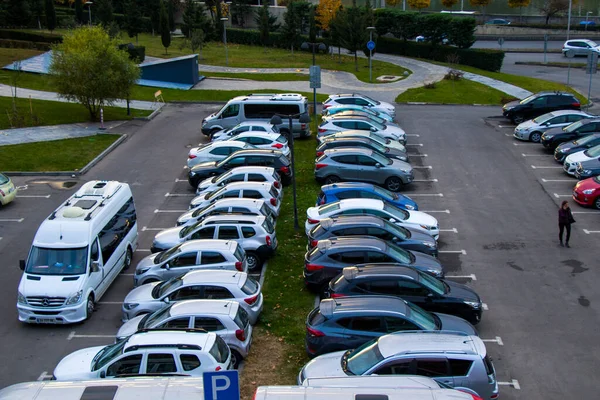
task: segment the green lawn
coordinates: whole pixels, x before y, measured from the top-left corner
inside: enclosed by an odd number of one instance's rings
[[[272,73],[268,74],[250,73],[232,73],[212,72],[208,72],[204,73],[200,70],[200,74],[212,78],[223,78],[242,79],[246,79],[256,81],[270,81],[274,82],[279,81],[308,81],[310,76],[306,74],[296,73]]]
[[[98,135],[80,138],[4,146],[0,146],[0,170],[5,171],[72,171],[82,168],[120,137],[119,135],[111,134],[98,134]],[[48,151],[51,147],[52,151]]]
[[[476,82],[470,81],[464,78],[458,81],[443,80],[437,83],[435,88],[427,88],[423,87],[410,89],[401,94],[396,97],[395,101],[399,103],[412,102],[440,103],[445,104],[489,104],[498,105],[502,104],[502,99],[508,97],[505,93]]]
[[[29,58],[38,55],[44,52],[30,49],[5,48],[0,48],[0,68],[1,68],[15,61]]]

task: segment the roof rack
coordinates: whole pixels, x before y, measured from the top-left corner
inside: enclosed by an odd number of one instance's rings
[[[124,350],[124,353],[146,348],[176,348],[182,350],[202,350],[202,347],[198,345],[188,344],[166,344],[154,343],[156,344],[138,345],[134,345],[129,347]]]
[[[208,331],[202,328],[186,328],[182,329],[166,328],[140,328],[142,329],[138,329],[135,333],[141,333],[159,331],[178,331],[193,332],[204,333],[208,333]]]

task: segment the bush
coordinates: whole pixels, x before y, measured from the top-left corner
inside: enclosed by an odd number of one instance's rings
[[[58,35],[49,34],[43,33],[37,33],[27,32],[5,29],[0,29],[0,39],[7,39],[23,41],[39,42],[48,43],[62,43],[62,36]]]
[[[420,34],[425,37],[425,41],[430,42],[434,47],[442,43],[443,39],[447,37],[451,29],[450,28],[452,23],[453,17],[447,14],[424,14],[419,16],[416,20],[417,23],[420,28]]]
[[[476,39],[474,34],[476,27],[476,22],[475,18],[461,17],[463,18],[453,18],[450,23],[448,34],[448,38],[450,43],[462,49],[468,49],[473,45]]]
[[[143,46],[136,46],[131,43],[127,43],[129,44],[121,44],[118,46],[120,50],[124,50],[128,52],[129,56],[129,58],[139,64],[143,62],[145,58],[145,47]]]
[[[42,51],[46,51],[50,50],[50,44],[42,42],[35,42],[19,40],[5,39],[0,39],[0,47],[5,48],[13,48],[30,49],[34,49]]]
[[[262,46],[260,34],[259,30],[252,30],[231,28],[227,28],[227,42],[237,44],[257,46]],[[290,46],[289,42],[287,41],[282,33],[274,32],[270,32],[267,45],[268,47],[285,48],[289,48]],[[295,39],[294,48],[299,49],[303,42],[308,42],[308,35],[297,35]],[[324,53],[327,53],[329,46],[329,41],[325,38],[318,38],[318,41],[324,43],[326,46]],[[313,50],[309,49],[310,53]]]
[[[57,26],[61,28],[71,29],[76,28],[77,24],[74,17],[69,15],[64,15],[62,16],[57,16]]]

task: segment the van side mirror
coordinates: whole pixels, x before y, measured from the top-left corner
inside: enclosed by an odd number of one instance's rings
[[[102,370],[100,373],[100,378],[104,379],[105,377],[106,379],[106,371]]]
[[[100,262],[98,261],[92,261],[90,269],[91,273],[95,273],[100,271]]]
[[[19,260],[19,267],[23,272],[25,269],[25,260]]]

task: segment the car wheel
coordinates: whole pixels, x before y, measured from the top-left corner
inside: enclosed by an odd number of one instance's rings
[[[530,134],[529,139],[532,142],[536,143],[540,143],[541,139],[541,133],[539,132],[534,132]]]
[[[600,196],[599,196],[595,199],[594,204],[594,206],[598,209],[600,209]]]
[[[239,353],[235,350],[231,350],[231,364],[233,368],[237,370],[240,364],[240,363],[243,359]]]
[[[260,257],[254,252],[247,252],[247,258],[246,258],[249,272],[250,271],[254,271],[258,269],[262,266],[262,262]]]
[[[214,128],[210,130],[209,133],[210,140],[212,141],[215,134],[220,131],[219,129],[215,128]]]
[[[331,184],[335,183],[340,182],[340,178],[339,177],[334,175],[331,175],[325,178],[325,184]]]
[[[523,122],[524,120],[524,116],[522,115],[517,114],[512,117],[512,122],[516,124],[519,124]]]
[[[86,313],[85,320],[86,320],[90,319],[95,309],[95,305],[94,298],[92,294],[90,294],[87,299],[86,308]]]
[[[389,190],[393,192],[397,192],[401,189],[403,185],[401,179],[397,177],[389,177],[385,182],[385,187]]]
[[[565,52],[565,56],[568,58],[572,58],[576,55],[575,54],[572,50],[568,50]]]
[[[123,268],[123,270],[127,270],[131,265],[132,259],[132,251],[130,247],[128,247],[126,253]]]

